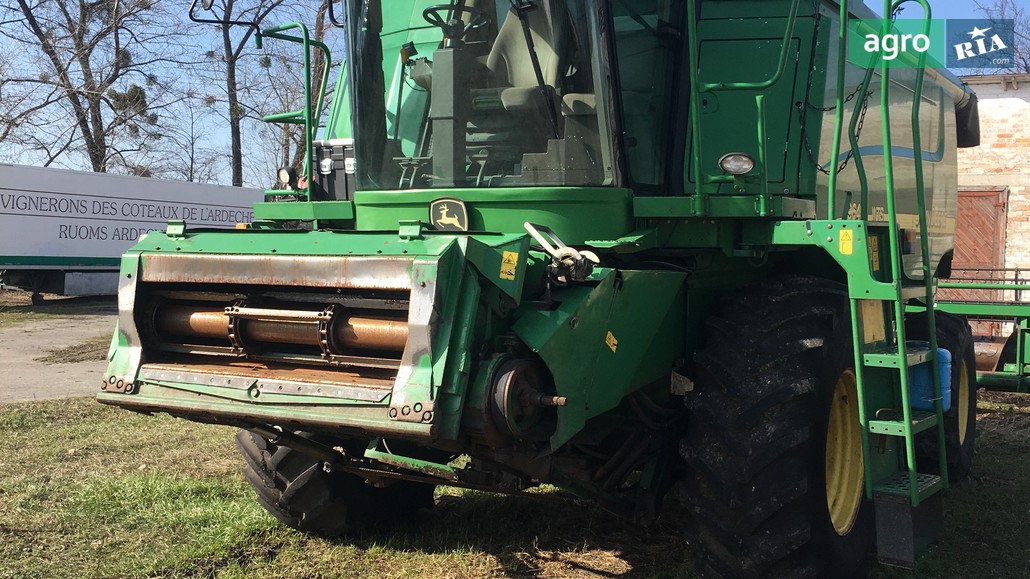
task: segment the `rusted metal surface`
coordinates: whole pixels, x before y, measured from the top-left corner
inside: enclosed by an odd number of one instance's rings
[[[225,314],[235,317],[251,320],[276,320],[296,322],[316,322],[323,319],[327,319],[331,316],[321,311],[292,310],[282,309],[256,308],[237,306],[231,306],[225,309]]]
[[[408,338],[408,325],[406,321],[393,319],[358,316],[349,316],[338,321],[333,327],[334,333],[337,343],[345,347],[376,350],[403,351]]]
[[[155,316],[157,329],[161,335],[172,335],[184,338],[202,338],[228,341],[230,337],[231,318],[241,316],[240,337],[242,344],[257,342],[293,344],[320,347],[321,341],[319,322],[328,317],[319,312],[296,310],[274,310],[206,305],[197,305],[169,302],[162,305]],[[331,317],[329,326],[334,338],[333,344],[337,350],[330,353],[340,355],[347,354],[341,349],[356,349],[400,352],[404,349],[408,336],[407,321],[391,318],[340,314]]]
[[[977,371],[991,372],[996,371],[1006,340],[1004,337],[979,337],[974,342],[974,348],[976,359],[976,367]]]
[[[379,402],[389,395],[393,382],[388,373],[367,371],[361,372],[295,367],[278,367],[264,364],[235,362],[227,364],[192,363],[188,364],[146,364],[141,368],[140,380],[150,382],[192,384],[196,385],[249,391],[254,401],[260,402],[262,394],[280,394]]]
[[[411,285],[410,272],[412,257],[352,257],[330,256],[158,254],[146,254],[141,278],[146,282],[212,283],[380,290],[409,290]]]
[[[162,305],[155,317],[156,328],[162,336],[170,335],[181,337],[200,337],[229,340],[229,319],[225,314],[225,307],[211,306],[199,306],[170,302]]]
[[[143,368],[150,370],[173,370],[218,376],[237,377],[292,381],[320,384],[359,384],[382,389],[390,389],[393,383],[391,372],[356,371],[337,369],[309,368],[258,362],[242,361],[229,361],[222,363],[199,361],[186,363],[146,363]]]
[[[242,331],[244,343],[258,342],[273,343],[283,343],[299,345],[318,346],[318,336],[317,323],[305,322],[295,322],[264,320],[244,320],[242,324]]]
[[[390,418],[398,421],[417,422],[431,422],[434,416],[435,404],[430,398],[428,390],[415,396],[405,387],[410,383],[417,365],[422,358],[432,359],[432,320],[435,312],[437,281],[435,277],[435,264],[416,262],[413,266],[412,278],[420,280],[417,287],[413,288],[410,297],[408,336],[401,358],[401,365],[395,381],[395,394],[391,399]]]
[[[212,423],[247,428],[257,425],[279,423],[286,426],[300,418],[301,413],[286,404],[250,404],[214,396],[201,396],[187,389],[176,389],[144,383],[139,393],[133,396],[100,392],[97,397],[98,402],[142,412],[164,412],[198,422]],[[303,427],[312,430],[329,430],[338,431],[342,428],[350,428],[362,432],[374,431],[385,436],[394,435],[419,438],[431,436],[434,426],[430,424],[381,420],[382,408],[377,404],[354,404],[349,401],[327,399],[324,405],[304,400]],[[301,428],[299,421],[294,427]]]

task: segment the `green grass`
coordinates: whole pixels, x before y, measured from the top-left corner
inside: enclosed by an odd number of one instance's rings
[[[0,456],[0,577],[435,577],[690,577],[691,554],[677,528],[687,514],[674,509],[656,526],[645,530],[547,488],[518,498],[453,490],[441,493],[437,507],[387,533],[329,542],[285,528],[264,512],[243,480],[231,428],[198,425],[166,417],[147,417],[105,407],[87,399],[0,405],[0,427],[6,447]],[[1024,539],[1030,532],[1030,509],[1024,499],[1030,488],[1030,414],[992,406],[981,410],[975,473],[966,483],[950,488],[945,497],[947,526],[944,541],[911,572],[876,567],[873,577],[1030,577],[1030,548]]]
[[[101,335],[71,346],[49,350],[44,355],[34,358],[34,361],[49,364],[72,363],[87,361],[105,360],[111,344],[111,335]]]
[[[162,416],[146,417],[102,406],[88,399],[0,405],[0,430],[8,446],[0,460],[0,577],[497,577],[520,576],[570,577],[596,575],[681,576],[690,568],[689,552],[669,522],[650,534],[588,504],[571,501],[555,491],[541,491],[521,498],[447,490],[434,510],[389,532],[337,541],[322,540],[285,528],[262,510],[240,474],[241,460],[232,444],[234,429],[200,425]]]
[[[944,496],[945,528],[943,541],[921,558],[913,573],[884,568],[873,573],[874,577],[915,577],[919,578],[958,577],[1022,578],[1030,577],[1030,544],[1025,540],[1030,533],[1030,505],[1025,498],[1030,492],[1030,415],[1027,411],[1030,400],[1027,395],[981,392],[978,415],[976,447],[973,470],[968,479],[946,491]]]

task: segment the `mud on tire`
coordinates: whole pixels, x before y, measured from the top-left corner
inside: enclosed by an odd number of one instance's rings
[[[872,505],[862,495],[852,524],[841,534],[835,530],[829,516],[825,465],[827,420],[836,383],[855,364],[845,287],[819,278],[792,277],[765,281],[724,300],[722,312],[708,321],[706,346],[696,354],[695,388],[687,400],[689,414],[686,434],[681,441],[680,452],[687,465],[683,496],[692,513],[688,531],[702,575],[715,577],[842,576],[862,574],[873,550]]]
[[[419,509],[433,507],[433,486],[406,481],[398,481],[384,488],[375,488],[367,485],[358,476],[339,470],[326,471],[322,461],[288,447],[277,445],[249,431],[241,430],[236,437],[236,445],[245,458],[244,476],[257,495],[258,500],[266,510],[284,524],[298,530],[326,537],[333,537],[368,530],[373,527],[412,517]]]

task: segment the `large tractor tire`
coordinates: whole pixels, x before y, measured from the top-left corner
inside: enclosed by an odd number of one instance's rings
[[[400,480],[384,488],[371,487],[358,477],[344,471],[324,469],[324,462],[287,446],[277,445],[247,430],[241,430],[236,437],[236,445],[245,458],[244,476],[257,495],[260,504],[281,522],[297,530],[325,537],[334,537],[410,519],[419,509],[433,507],[433,485]]]
[[[935,318],[938,347],[948,350],[952,357],[951,374],[951,408],[944,416],[945,442],[948,465],[948,477],[951,482],[959,482],[965,479],[971,470],[975,446],[977,393],[975,352],[971,330],[965,317],[937,311]],[[939,461],[935,431],[929,431],[919,436],[917,464],[927,462],[936,465]],[[906,319],[906,336],[912,340],[929,340],[929,332],[926,314],[917,314]]]
[[[680,452],[687,464],[683,495],[693,514],[688,529],[699,569],[704,576],[732,578],[763,577],[863,576],[874,549],[873,508],[864,493],[864,473],[850,317],[845,287],[819,278],[792,277],[766,281],[725,300],[722,313],[709,320],[706,346],[696,354],[695,388],[687,400],[689,417]]]

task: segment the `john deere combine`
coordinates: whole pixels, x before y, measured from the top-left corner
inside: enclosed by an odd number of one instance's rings
[[[362,0],[334,8],[347,42],[347,63],[321,133],[320,95],[307,86],[307,106],[267,120],[303,124],[309,148],[304,172],[280,171],[284,188],[267,192],[252,223],[234,231],[204,231],[176,221],[142,239],[122,260],[118,326],[99,401],[132,410],[236,426],[245,475],[265,507],[285,524],[314,533],[337,536],[378,518],[401,520],[432,504],[436,484],[514,493],[545,481],[632,517],[653,517],[670,488],[691,508],[686,533],[703,573],[728,577],[859,573],[874,554],[887,563],[912,564],[920,548],[941,535],[941,491],[969,470],[975,430],[974,358],[968,327],[960,317],[933,312],[935,273],[948,270],[956,205],[956,147],[977,141],[976,98],[953,77],[931,68],[861,68],[843,58],[849,20],[876,17],[865,6],[794,0],[467,0],[435,6],[421,0]],[[295,42],[304,54],[329,50],[296,23],[261,30],[263,40]]]

